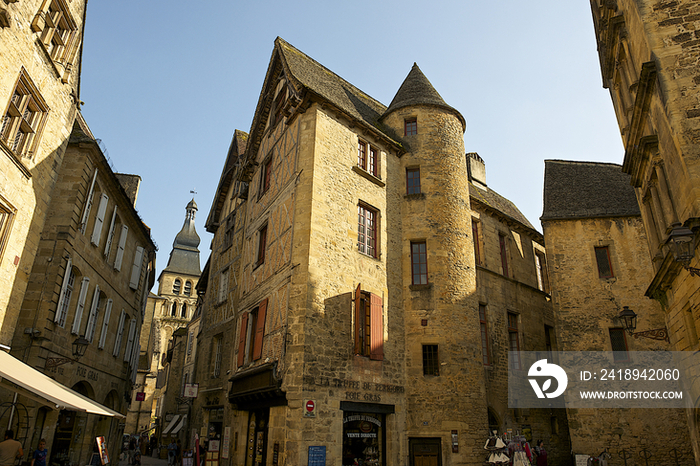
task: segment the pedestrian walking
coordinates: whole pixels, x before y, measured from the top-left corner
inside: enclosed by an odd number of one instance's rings
[[[547,459],[547,453],[545,449],[543,440],[538,440],[535,450],[536,456],[537,454],[536,461],[536,466],[548,466]]]
[[[46,448],[46,443],[45,439],[41,439],[39,442],[38,448],[34,451],[31,462],[31,466],[46,466],[46,460],[48,451]]]
[[[0,466],[13,466],[18,458],[23,457],[23,450],[20,442],[14,440],[14,434],[13,430],[7,430],[5,434],[5,440],[0,443]]]

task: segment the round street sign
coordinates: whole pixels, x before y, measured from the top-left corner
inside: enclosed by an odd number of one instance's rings
[[[304,404],[305,412],[304,411],[304,416],[310,417],[314,417],[315,415],[315,401],[311,400],[306,400]]]

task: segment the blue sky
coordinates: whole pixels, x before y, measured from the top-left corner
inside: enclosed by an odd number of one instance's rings
[[[212,236],[203,229],[234,129],[249,131],[275,38],[279,36],[387,106],[415,61],[445,100],[464,115],[468,124],[464,145],[468,152],[478,152],[486,164],[488,186],[513,201],[540,232],[544,159],[585,160],[622,163],[623,149],[608,90],[603,90],[590,9],[588,0],[559,0],[480,2],[469,0],[439,1],[268,1],[252,2],[213,0],[198,2],[175,0],[93,0],[88,7],[82,66],[81,95],[84,116],[96,137],[102,139],[118,172],[138,174],[143,177],[137,207],[160,249],[157,260],[157,273],[166,265],[174,237],[181,228],[191,190],[196,190],[197,218],[202,267],[207,259]]]

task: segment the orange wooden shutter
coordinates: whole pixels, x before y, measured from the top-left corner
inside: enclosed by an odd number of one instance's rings
[[[383,329],[382,298],[374,294],[370,294],[370,335],[371,339],[370,344],[370,359],[375,360],[383,360]]]
[[[241,320],[241,327],[239,337],[238,357],[237,362],[237,367],[241,367],[245,361],[245,354],[246,340],[248,321],[248,314],[247,312],[242,315]]]
[[[358,285],[355,291],[354,302],[355,309],[354,320],[355,324],[354,343],[354,354],[361,354],[360,330],[360,322],[362,321],[360,313],[365,311],[361,309],[361,284],[358,283]]]
[[[253,356],[254,360],[260,359],[262,355],[263,339],[264,335],[264,331],[266,316],[266,310],[267,308],[268,300],[266,297],[260,304],[258,310],[255,333]]]

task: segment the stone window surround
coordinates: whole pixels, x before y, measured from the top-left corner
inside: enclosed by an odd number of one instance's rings
[[[409,117],[404,119],[404,136],[409,136],[416,135],[417,133],[417,117]]]
[[[0,194],[0,260],[2,260],[6,246],[7,246],[16,213],[16,208],[4,197]]]
[[[376,259],[380,258],[379,240],[380,222],[381,217],[379,209],[359,200],[357,205],[358,219],[358,226],[357,249],[362,255]],[[372,223],[369,228],[373,236],[373,250],[370,252],[366,251],[370,248],[367,232],[368,213],[375,214],[369,219]],[[360,226],[362,229],[362,234],[360,231]]]
[[[381,151],[373,144],[362,138],[358,137],[358,160],[356,166],[376,179],[381,180],[380,173],[380,165]]]
[[[73,19],[69,9],[64,0],[44,0],[31,25],[31,29],[39,35],[37,42],[45,52],[57,74],[64,83],[68,81],[74,59],[78,51],[79,39],[78,27]],[[54,12],[53,18],[48,14],[52,8]],[[64,73],[60,71],[59,67],[64,68]]]

